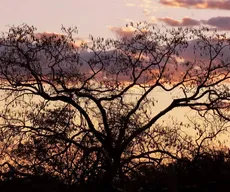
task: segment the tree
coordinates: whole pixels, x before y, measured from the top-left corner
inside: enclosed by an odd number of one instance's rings
[[[45,34],[37,33],[35,28],[27,25],[11,27],[7,33],[3,33],[0,39],[0,88],[4,103],[4,107],[1,117],[1,139],[3,148],[2,154],[18,171],[28,174],[48,174],[59,177],[67,183],[81,184],[98,182],[104,185],[125,181],[131,173],[135,172],[137,167],[149,163],[159,164],[165,159],[182,157],[183,149],[188,148],[188,137],[181,137],[183,123],[176,126],[162,124],[160,120],[171,111],[176,108],[188,107],[199,114],[202,118],[208,120],[210,116],[223,122],[229,122],[229,92],[228,83],[230,68],[229,58],[226,52],[230,46],[230,42],[226,35],[204,29],[192,29],[184,28],[161,30],[148,24],[136,24],[134,35],[129,38],[114,39],[92,38],[89,44],[82,42],[80,46],[75,43],[76,28],[62,28],[64,34]],[[172,97],[159,106],[156,94],[159,90]],[[207,138],[213,138],[217,136],[212,132]],[[222,126],[217,133],[224,130]]]

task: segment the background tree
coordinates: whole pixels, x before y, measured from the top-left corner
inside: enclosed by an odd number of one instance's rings
[[[1,117],[1,139],[3,148],[2,155],[18,172],[35,175],[48,174],[62,179],[67,183],[85,184],[94,182],[103,184],[120,183],[128,178],[140,165],[150,163],[159,164],[169,158],[178,159],[190,146],[188,134],[183,134],[183,123],[176,126],[166,126],[160,123],[161,119],[175,108],[188,107],[199,114],[204,119],[209,120],[210,116],[215,119],[225,123],[229,121],[229,92],[228,83],[230,67],[229,59],[226,53],[230,46],[228,38],[223,34],[218,34],[205,28],[201,29],[184,29],[184,28],[161,30],[150,25],[141,23],[136,25],[133,37],[114,40],[101,38],[91,38],[91,42],[87,44],[83,42],[80,46],[76,44],[75,39],[76,29],[62,28],[64,34],[44,34],[36,33],[36,28],[25,25],[10,28],[8,33],[3,33],[0,39],[0,88],[4,105]],[[159,90],[172,97],[160,105],[157,104],[159,99],[155,94]],[[206,135],[207,139],[215,138],[217,133],[223,131],[226,127],[220,127]],[[201,137],[196,142],[205,135],[200,133]]]

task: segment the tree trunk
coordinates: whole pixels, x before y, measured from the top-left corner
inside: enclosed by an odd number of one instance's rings
[[[119,168],[120,164],[120,158],[115,159],[112,163],[112,161],[109,162],[105,173],[103,177],[101,182],[101,186],[103,187],[102,191],[104,192],[105,191],[109,191],[114,192],[112,191],[117,191],[113,186],[113,182]]]

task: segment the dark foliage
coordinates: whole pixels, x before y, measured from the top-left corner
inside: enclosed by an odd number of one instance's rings
[[[151,165],[145,165],[138,167],[137,174],[130,176],[130,178],[124,182],[124,186],[119,186],[120,190],[116,190],[112,185],[106,185],[95,182],[90,184],[78,185],[67,185],[63,183],[64,182],[48,176],[33,176],[21,178],[12,178],[9,180],[1,180],[0,185],[1,191],[13,191],[15,190],[27,192],[31,191],[36,192],[74,192],[93,191],[97,192],[108,191],[108,192],[113,191],[141,192],[149,192],[153,191],[158,192],[169,192],[173,191],[186,192],[194,192],[198,191],[203,192],[213,192],[224,191],[230,187],[230,155],[225,151],[219,151],[199,156],[196,160],[180,159],[172,163],[158,167]]]

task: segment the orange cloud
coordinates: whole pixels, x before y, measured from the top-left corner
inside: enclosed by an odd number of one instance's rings
[[[163,22],[167,24],[167,25],[174,26],[195,26],[200,25],[200,21],[194,19],[188,18],[187,17],[182,19],[181,21],[173,19],[174,18],[165,17],[167,18],[159,18],[158,20]]]
[[[230,10],[230,0],[160,0],[159,2],[164,5],[176,7],[192,8],[203,9],[219,9]]]
[[[136,7],[137,5],[131,0],[125,0],[125,6],[130,7]]]
[[[154,11],[156,7],[154,6],[153,5],[154,1],[150,0],[138,0],[135,4],[135,1],[133,0],[125,0],[125,5],[128,7],[139,7],[144,10],[143,11],[143,12],[145,16],[150,16],[153,11]]]
[[[117,27],[109,26],[108,28],[116,35],[120,38],[130,38],[134,36],[135,28],[131,26],[123,27]]]
[[[42,33],[37,33],[34,35],[38,38],[47,38],[52,37],[53,40],[59,40],[60,38],[60,41],[63,37],[64,39],[66,35],[61,33],[53,32],[44,32]],[[73,42],[70,43],[76,47],[76,48],[80,47],[82,43],[87,43],[91,42],[87,39],[79,38],[75,38]]]
[[[152,12],[154,9],[153,4],[152,6],[152,1],[150,0],[142,0],[140,5],[139,6],[144,8],[143,13],[147,16],[149,16]]]

